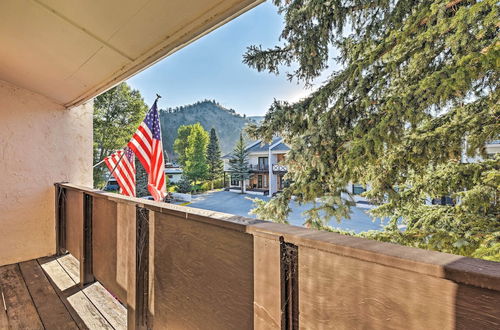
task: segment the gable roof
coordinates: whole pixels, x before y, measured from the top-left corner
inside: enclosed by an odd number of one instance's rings
[[[283,142],[281,142],[279,143],[273,147],[272,146],[272,151],[289,151],[290,149],[290,147],[286,144]]]
[[[277,143],[281,140],[281,137],[276,137],[270,142],[272,143],[264,143],[264,144],[260,142],[262,140],[256,141],[260,143],[255,143],[255,144],[249,147],[247,147],[247,151],[250,153],[254,153],[267,152],[269,151],[269,147],[272,146]]]
[[[290,147],[283,142],[281,137],[276,137],[269,143],[263,143],[259,140],[255,141],[247,146],[246,149],[250,154],[255,153],[263,153],[268,152],[270,147],[272,151],[290,151]],[[232,155],[232,152],[220,157],[223,159],[230,159]]]

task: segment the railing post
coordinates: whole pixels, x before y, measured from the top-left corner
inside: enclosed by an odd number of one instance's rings
[[[84,193],[83,196],[83,228],[82,253],[80,265],[80,285],[85,286],[86,284],[94,282],[95,279],[93,274],[92,263],[93,250],[92,247],[92,218],[93,198],[91,195]]]
[[[148,303],[149,299],[148,295],[149,289],[149,210],[145,208],[137,206],[136,211],[136,285],[135,324],[135,329],[147,329],[151,328],[149,324],[148,315]]]
[[[298,273],[298,246],[291,243],[285,242],[283,237],[281,235],[280,240],[281,287],[281,307],[282,315],[281,326],[283,330],[295,330],[299,329],[299,318]]]
[[[67,253],[66,248],[66,190],[61,185],[61,183],[55,183],[55,210],[56,232],[56,255],[60,256]]]

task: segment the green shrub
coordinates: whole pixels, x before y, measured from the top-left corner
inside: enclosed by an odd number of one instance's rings
[[[182,176],[181,180],[177,183],[176,187],[176,191],[180,193],[190,193],[192,190],[192,186],[190,180],[183,176]]]
[[[207,191],[212,189],[212,183],[213,185],[213,189],[220,189],[224,188],[224,182],[223,178],[219,178],[212,181],[209,180],[202,183],[201,188],[203,191]]]

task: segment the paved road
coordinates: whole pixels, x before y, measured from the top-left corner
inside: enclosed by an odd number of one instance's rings
[[[248,198],[259,198],[268,201],[270,197],[249,195],[245,194],[244,195],[233,192],[221,191],[216,191],[194,196],[192,203],[188,205],[192,207],[233,214],[241,216],[256,217],[248,212],[253,208],[253,202]],[[329,223],[330,226],[345,230],[351,230],[357,233],[370,230],[378,230],[382,229],[381,221],[378,219],[372,222],[372,218],[367,214],[365,209],[354,207],[352,210],[350,219],[344,219],[340,224],[333,220]],[[311,207],[307,205],[299,205],[293,202],[292,207],[292,212],[289,218],[290,224],[301,226],[304,222],[303,212]]]

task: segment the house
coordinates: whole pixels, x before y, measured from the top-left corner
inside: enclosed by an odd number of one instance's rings
[[[168,182],[170,183],[174,183],[174,184],[180,181],[182,177],[182,172],[183,174],[182,168],[178,167],[166,167],[164,171],[166,176],[168,177]]]
[[[244,190],[247,194],[266,195],[271,196],[277,192],[281,191],[286,186],[287,182],[284,177],[288,170],[287,166],[283,163],[290,148],[280,137],[276,137],[269,143],[262,143],[262,140],[258,140],[248,145],[246,149],[249,155],[249,160],[251,177],[244,181]],[[372,206],[365,197],[359,196],[370,186],[365,186],[358,184],[350,184],[345,187],[351,195],[358,207],[371,208]],[[230,167],[229,161],[231,157],[231,153],[223,156],[225,174],[228,179],[227,183],[227,187],[230,191],[241,192],[241,186],[240,181],[231,178]]]
[[[487,159],[495,157],[496,154],[500,153],[500,140],[491,140],[485,143],[484,152]],[[426,198],[426,205],[455,205],[458,201],[458,200],[449,196],[442,196],[438,198]],[[466,155],[466,153],[467,141],[462,151],[461,160],[462,163],[474,163],[483,161],[485,159],[479,153],[473,156]]]
[[[257,5],[261,0],[191,0],[187,1],[139,0],[77,1],[35,0],[2,0],[0,4],[0,293],[0,329],[186,329],[315,329],[338,328],[415,329],[494,328],[500,321],[496,307],[500,301],[500,264],[492,262],[264,221],[125,196],[92,188],[92,98]],[[278,144],[269,148],[268,164],[276,164]]]
[[[286,184],[284,176],[287,172],[287,167],[282,164],[290,148],[284,143],[282,138],[276,137],[269,143],[264,143],[260,139],[250,144],[246,147],[249,157],[249,161],[251,177],[244,181],[244,192],[250,194],[263,195],[267,195],[271,196],[284,188]],[[224,164],[224,172],[229,179],[227,185],[229,190],[241,192],[241,185],[240,181],[231,178],[229,161],[231,157],[231,153],[222,157]]]

